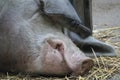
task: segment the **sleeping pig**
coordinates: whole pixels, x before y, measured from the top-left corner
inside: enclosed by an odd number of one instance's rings
[[[9,72],[21,72],[29,74],[51,75],[56,75],[58,76],[70,74],[77,75],[82,75],[89,71],[92,68],[93,64],[93,60],[90,58],[85,56],[85,54],[77,48],[69,38],[63,34],[62,30],[63,26],[62,26],[53,20],[49,17],[43,13],[40,6],[42,5],[39,0],[0,0],[0,71]],[[66,5],[70,2],[67,0],[55,0],[65,3],[64,5]],[[43,2],[46,1],[50,2],[48,0],[43,0]],[[69,3],[68,8],[68,10],[70,5]],[[69,14],[73,15],[74,18],[74,14]]]

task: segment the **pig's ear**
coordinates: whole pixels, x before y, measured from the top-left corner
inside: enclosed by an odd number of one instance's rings
[[[69,0],[41,0],[42,4],[40,5],[43,5],[43,10],[46,15],[63,15],[72,19],[78,19],[79,18],[75,10]]]
[[[60,6],[63,4],[59,3],[63,1],[64,0],[60,1],[62,0],[40,0],[42,7],[42,9],[44,13],[49,15],[50,14],[61,14],[63,9],[62,8],[64,7]]]

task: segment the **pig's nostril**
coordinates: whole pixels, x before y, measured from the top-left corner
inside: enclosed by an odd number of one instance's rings
[[[91,68],[92,68],[94,64],[93,60],[88,58],[89,59],[83,59],[82,62],[79,62],[82,64],[78,65],[77,65],[76,69],[73,69],[73,71],[72,75],[75,76],[81,75],[82,76],[87,73],[88,73]]]
[[[87,68],[85,69],[91,68],[93,63],[91,62],[93,61],[87,60],[82,63],[82,68]]]
[[[55,50],[56,49],[60,50],[60,47],[63,45],[61,44],[56,44]]]
[[[58,43],[56,44],[54,49],[58,50],[60,53],[64,53],[64,45],[62,43]]]
[[[82,75],[86,73],[93,67],[94,63],[92,59],[88,59],[82,62],[82,64],[81,71],[82,69],[81,74]]]
[[[64,53],[64,47],[65,49],[64,44],[61,40],[47,40],[47,41],[52,48],[60,52],[60,53]]]

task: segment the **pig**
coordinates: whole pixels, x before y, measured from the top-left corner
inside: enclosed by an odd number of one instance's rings
[[[68,37],[64,35],[62,30],[64,25],[61,25],[53,20],[42,11],[41,6],[40,0],[0,0],[0,71],[3,72],[18,72],[25,73],[33,75],[33,74],[46,75],[50,75],[48,76],[54,75],[58,76],[71,74],[74,75],[83,75],[89,71],[93,66],[94,63],[92,59],[88,57],[78,48],[74,44]],[[61,1],[64,3],[69,3],[69,1],[67,0],[55,0],[57,1]],[[49,2],[51,0],[44,0],[42,1],[47,1]],[[71,25],[67,25],[68,27]]]

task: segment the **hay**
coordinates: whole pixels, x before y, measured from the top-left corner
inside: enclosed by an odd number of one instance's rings
[[[94,60],[96,64],[95,65],[89,74],[91,75],[87,75],[89,76],[84,80],[106,80],[110,78],[114,75],[116,74],[120,74],[119,71],[120,73],[120,61],[119,63],[120,59],[119,57],[100,57],[99,59],[98,57],[99,63],[98,65],[95,59]],[[120,80],[120,77],[119,78]]]
[[[120,27],[112,27],[114,28],[109,28],[101,30],[97,30],[93,31],[94,33],[94,35],[93,36],[102,41],[106,43],[111,44],[116,50],[116,54],[117,52],[119,56],[120,54]]]

